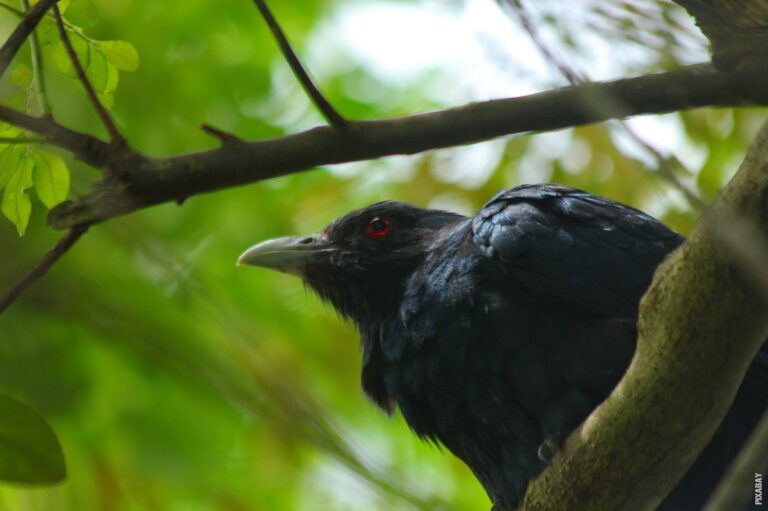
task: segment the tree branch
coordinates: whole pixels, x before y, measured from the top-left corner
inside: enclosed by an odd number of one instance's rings
[[[347,121],[342,117],[322,94],[314,83],[290,44],[279,24],[268,7],[265,0],[254,0],[255,3],[270,29],[283,55],[295,76],[308,96],[326,120],[333,126],[338,129],[344,129],[347,125]]]
[[[77,158],[97,168],[106,168],[117,158],[126,153],[125,149],[117,148],[93,136],[72,130],[46,117],[34,117],[0,104],[0,120],[43,136],[47,142],[71,151]]]
[[[546,61],[556,69],[571,85],[575,85],[591,81],[588,74],[563,60],[549,47],[537,29],[526,8],[523,4],[523,0],[506,0],[505,4],[517,20],[521,27],[527,34],[532,43]],[[686,171],[679,160],[666,158],[658,149],[644,139],[625,122],[619,120],[617,124],[631,140],[635,142],[638,146],[656,160],[657,172],[681,192],[696,211],[700,212],[704,210],[706,205],[696,192],[680,179],[679,174]]]
[[[768,334],[768,302],[741,267],[742,256],[722,238],[718,225],[718,218],[736,218],[762,237],[768,237],[768,123],[761,131],[739,170],[686,243],[669,257],[658,269],[651,287],[642,300],[638,325],[639,336],[636,354],[625,376],[614,391],[569,438],[561,454],[529,487],[525,510],[642,510],[654,508],[678,482],[711,438],[727,412],[750,364]]]
[[[240,144],[245,142],[235,135],[231,133],[225,131],[214,126],[207,124],[202,124],[200,127],[203,132],[218,139],[222,144]]]
[[[85,90],[88,97],[99,116],[109,135],[112,142],[118,144],[124,144],[125,140],[117,128],[107,111],[101,103],[86,74],[70,40],[60,12],[58,6],[54,6],[53,11],[57,26],[58,26],[60,38],[79,79]]]
[[[32,270],[31,270],[0,299],[0,315],[28,288],[35,282],[45,275],[50,268],[67,252],[72,248],[72,247],[88,229],[88,226],[77,226],[69,230]]]
[[[730,77],[704,64],[676,71],[608,82],[584,84],[517,98],[488,101],[436,112],[386,120],[350,122],[344,132],[330,127],[318,127],[304,132],[270,140],[223,145],[214,150],[155,160],[135,155],[110,164],[121,180],[103,180],[92,194],[53,208],[48,222],[59,229],[83,223],[94,223],[163,202],[184,200],[193,195],[297,172],[318,166],[369,159],[396,154],[412,154],[428,150],[477,142],[515,133],[552,130],[641,114],[666,112],[706,106],[729,106],[762,103],[768,99],[745,96],[738,87],[743,76]]]
[[[162,202],[181,201],[193,195],[301,171],[316,166],[418,152],[486,140],[515,133],[558,129],[642,114],[667,112],[699,107],[767,104],[765,55],[748,51],[768,39],[755,25],[765,29],[768,10],[754,0],[678,0],[692,12],[713,43],[715,67],[733,72],[726,74],[709,65],[693,66],[679,71],[602,83],[582,84],[519,98],[496,100],[431,113],[378,121],[348,122],[338,114],[317,89],[263,0],[255,0],[293,71],[316,106],[332,125],[268,141],[245,142],[212,127],[205,130],[224,141],[219,149],[168,158],[149,158],[131,151],[96,95],[70,42],[59,10],[54,6],[54,13],[65,48],[89,97],[109,133],[112,144],[54,123],[0,105],[0,119],[41,135],[98,168],[110,170],[89,195],[53,208],[48,219],[52,226],[71,229],[43,259],[0,301],[0,314],[75,244],[91,224]],[[768,332],[768,305],[740,273],[736,259],[718,230],[717,222],[704,220],[688,241],[659,269],[641,307],[637,352],[623,380],[609,398],[573,433],[553,464],[531,483],[524,506],[527,510],[588,509],[643,509],[657,505],[679,480],[720,424],[754,355]],[[765,126],[741,168],[708,214],[710,218],[736,218],[768,235],[768,130]],[[42,0],[29,12],[0,51],[0,75],[4,71],[33,28],[25,25],[57,0]],[[755,17],[738,15],[731,7],[742,9],[747,1]],[[712,296],[720,300],[716,312],[711,307]]]
[[[13,59],[23,44],[36,27],[48,9],[55,4],[58,0],[42,0],[26,13],[26,14],[0,49],[0,76],[2,76],[8,68]]]

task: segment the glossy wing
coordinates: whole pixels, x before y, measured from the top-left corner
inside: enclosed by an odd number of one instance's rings
[[[640,298],[650,283],[654,270],[667,254],[683,242],[683,238],[653,218],[633,208],[586,192],[557,185],[524,185],[501,193],[490,200],[474,218],[472,227],[475,243],[485,255],[499,262],[508,274],[533,290],[551,294],[596,313],[622,317],[636,316]]]

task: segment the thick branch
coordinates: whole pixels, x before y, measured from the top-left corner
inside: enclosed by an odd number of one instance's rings
[[[27,13],[7,40],[0,49],[0,77],[4,74],[13,59],[25,41],[34,30],[43,16],[50,7],[55,4],[58,0],[41,0],[31,9]]]
[[[72,248],[72,246],[87,232],[88,226],[80,226],[70,229],[44,257],[37,265],[33,268],[3,296],[0,299],[0,315],[28,288],[47,273],[50,268],[65,254]]]
[[[653,283],[641,304],[637,352],[624,378],[608,399],[570,437],[561,456],[529,487],[525,510],[652,510],[677,483],[709,441],[728,410],[750,363],[768,334],[768,303],[743,269],[744,253],[723,237],[718,218],[737,218],[752,234],[765,238],[768,232],[768,130],[765,125],[739,170],[687,242],[657,270]]]
[[[397,154],[412,154],[433,149],[477,142],[515,133],[552,130],[641,114],[667,112],[706,106],[729,106],[763,103],[767,98],[746,97],[737,85],[744,77],[733,80],[708,65],[698,65],[678,71],[609,82],[578,85],[518,98],[489,101],[431,113],[378,121],[350,122],[344,131],[328,127],[319,127],[300,133],[270,140],[237,144],[225,144],[218,149],[163,159],[129,158],[111,165],[119,179],[106,179],[93,193],[75,201],[64,203],[51,211],[49,222],[58,229],[82,223],[94,223],[158,203],[183,200],[193,195],[288,174],[323,165],[363,160]]]

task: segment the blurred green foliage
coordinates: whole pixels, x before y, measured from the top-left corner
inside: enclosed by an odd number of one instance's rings
[[[525,182],[560,181],[649,210],[685,234],[697,218],[677,192],[623,146],[607,124],[534,136],[519,136],[469,147],[321,169],[190,199],[183,206],[163,205],[95,226],[55,268],[0,317],[0,391],[27,403],[49,420],[62,442],[69,469],[66,483],[46,488],[0,485],[0,509],[5,511],[164,510],[484,509],[489,504],[479,485],[460,462],[434,446],[418,442],[399,417],[389,419],[367,402],[359,388],[359,356],[355,331],[289,276],[234,266],[237,255],[253,242],[280,235],[310,232],[351,209],[388,198],[471,213],[499,189]],[[134,0],[71,0],[66,17],[88,37],[79,44],[94,66],[91,71],[118,124],[133,148],[155,156],[212,148],[217,143],[197,128],[204,122],[251,139],[279,136],[320,121],[292,80],[254,6],[248,1],[207,2]],[[307,62],[331,100],[349,118],[367,119],[450,106],[434,98],[464,69],[429,72],[414,82],[380,84],[369,66],[337,46],[323,58]],[[683,177],[711,200],[736,167],[762,116],[752,110],[719,110],[673,114],[664,118],[676,127],[690,174]],[[24,239],[9,222],[0,222],[0,283],[5,290],[40,258],[61,234],[45,227],[45,208],[33,208]],[[64,124],[105,136],[103,128],[52,42],[44,50],[43,64],[54,114]],[[301,54],[319,55],[317,27],[333,25],[337,13],[351,5],[343,0],[296,0],[274,3],[275,13]],[[34,186],[42,202],[49,207],[68,193],[58,159],[67,162],[73,194],[86,193],[96,173],[56,148],[35,148],[51,169],[49,182],[20,179],[21,192]],[[32,92],[30,54],[26,47],[0,88],[4,104],[27,109]],[[0,34],[7,35],[18,19],[10,13],[0,13]],[[669,67],[674,54],[664,51],[648,70]]]
[[[34,411],[22,403],[6,395],[0,395],[0,480],[21,483],[59,483],[65,476],[66,472],[60,444],[50,426]]]

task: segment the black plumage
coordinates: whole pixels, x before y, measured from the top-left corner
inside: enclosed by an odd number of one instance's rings
[[[471,468],[499,510],[512,509],[520,502],[529,480],[540,472],[559,443],[610,393],[629,363],[635,347],[638,304],[661,260],[683,242],[683,238],[646,214],[622,204],[578,190],[556,185],[525,185],[497,194],[473,218],[391,202],[382,202],[344,216],[313,237],[271,239],[246,251],[240,261],[300,275],[311,288],[359,326],[363,353],[362,386],[373,401],[390,413],[396,405],[417,436],[439,441]],[[764,347],[722,428],[698,462],[664,505],[671,509],[698,509],[768,404],[768,350]]]

